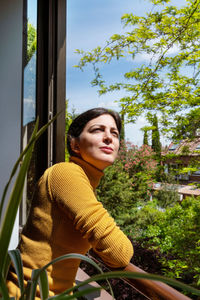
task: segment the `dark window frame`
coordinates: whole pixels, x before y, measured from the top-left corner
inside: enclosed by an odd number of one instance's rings
[[[55,0],[41,1],[37,0],[37,49],[36,82],[36,116],[39,117],[39,128],[46,124],[55,114],[60,113],[56,120],[37,141],[34,153],[35,165],[35,176],[34,180],[37,181],[47,168],[51,165],[65,160],[65,116],[66,94],[66,0]],[[21,150],[23,147],[23,100],[24,102],[23,87],[24,74],[23,70],[26,63],[27,41],[27,0],[23,0],[23,51],[22,55],[23,59],[22,80],[22,103],[21,107],[22,111],[21,126]],[[24,195],[20,209],[20,225],[25,225],[27,214],[27,194]],[[27,193],[26,188],[24,193]]]
[[[37,145],[37,178],[39,178],[47,167],[55,163],[60,162],[65,160],[65,112],[66,90],[66,0],[58,0],[40,1],[38,0],[38,30],[37,34],[38,38],[37,49],[37,88],[36,95],[37,101],[36,112],[39,117],[39,128],[45,124],[51,119],[53,115],[60,113],[53,125],[49,127],[48,131],[44,133]]]

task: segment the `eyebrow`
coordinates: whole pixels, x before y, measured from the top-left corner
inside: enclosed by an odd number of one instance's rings
[[[97,123],[92,125],[88,128],[91,129],[96,126],[105,127],[107,127],[105,125],[100,123]],[[112,127],[110,128],[118,131],[117,127]]]

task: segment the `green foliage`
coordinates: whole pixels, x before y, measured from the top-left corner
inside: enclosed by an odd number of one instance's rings
[[[199,127],[199,117],[200,103],[199,92],[200,68],[199,59],[200,53],[199,49],[200,29],[200,0],[188,0],[181,6],[177,7],[172,5],[170,0],[148,0],[152,3],[153,7],[145,16],[137,16],[132,13],[127,13],[122,16],[121,20],[124,26],[124,34],[113,34],[103,47],[96,47],[93,51],[87,52],[76,50],[82,56],[77,67],[83,69],[88,63],[92,63],[95,73],[95,78],[91,85],[98,85],[100,94],[123,89],[128,92],[128,96],[123,97],[120,102],[123,111],[125,111],[130,121],[134,121],[139,114],[158,111],[161,116],[161,122],[163,126],[163,132],[173,137],[179,139],[188,136],[194,136],[195,129]],[[115,60],[124,60],[125,58],[132,59],[132,69],[125,72],[123,82],[115,82],[107,85],[100,71],[102,64],[107,64]],[[147,58],[142,64],[138,66],[137,59],[143,56]]]
[[[163,164],[166,160],[170,159],[173,160],[173,164],[171,167],[169,164],[169,176],[176,178],[177,184],[179,175],[184,174],[192,174],[198,171],[199,171],[200,165],[200,163],[199,156],[193,156],[189,155],[191,154],[187,145],[184,145],[181,149],[181,153],[179,154],[170,153],[162,157]],[[188,155],[189,157],[188,163],[187,166],[184,166],[182,156]],[[169,182],[165,173],[163,173],[160,181],[162,181],[163,178],[165,182],[166,181]],[[161,175],[161,174],[162,173],[158,174]]]
[[[48,285],[48,279],[46,273],[46,268],[55,263],[64,259],[81,259],[90,263],[101,272],[102,272],[98,265],[90,259],[80,254],[68,254],[57,258],[48,263],[47,265],[40,269],[32,270],[32,277],[29,281],[25,289],[24,283],[23,266],[20,253],[18,249],[10,251],[8,251],[8,248],[16,216],[21,199],[25,179],[35,142],[51,123],[55,120],[56,116],[46,125],[38,131],[38,119],[37,121],[30,140],[14,166],[7,184],[4,190],[0,205],[0,218],[2,222],[0,230],[0,245],[1,243],[0,252],[0,299],[4,300],[8,300],[10,299],[6,285],[6,278],[11,260],[16,271],[17,276],[22,297],[20,299],[35,299],[36,288],[39,283],[42,300],[43,299],[48,299],[49,288]],[[76,286],[59,295],[59,299],[76,299],[76,297],[85,295],[101,288],[96,288],[86,289],[83,291],[77,291],[78,286]],[[5,212],[3,212],[3,208],[5,205],[5,200],[7,192],[12,180],[15,175],[17,175],[6,207]],[[69,294],[74,291],[73,297]],[[84,286],[85,283],[79,284]],[[18,171],[19,165],[20,163],[20,168]],[[104,279],[106,279],[105,275]]]
[[[28,64],[28,63],[31,59],[36,50],[37,46],[37,33],[35,28],[32,24],[28,23],[27,41],[27,59],[26,64]]]
[[[200,263],[200,238],[199,240],[200,224],[199,212],[200,206],[200,198],[196,198],[188,197],[180,203],[173,203],[172,207],[168,206],[164,210],[159,208],[159,201],[154,200],[154,203],[148,203],[135,214],[132,232],[138,233],[137,236],[143,245],[152,249],[158,249],[162,254],[161,262],[163,266],[163,271],[166,276],[180,278],[197,286],[200,285],[199,269]]]
[[[71,126],[72,120],[72,115],[69,111],[68,106],[69,102],[70,101],[66,100],[66,105],[65,120],[65,139],[67,144],[67,134],[70,124]],[[65,148],[65,161],[68,161],[69,159],[69,154],[67,149],[67,145]]]
[[[152,158],[154,153],[147,146],[139,148],[129,144],[122,143],[118,159],[114,165],[105,170],[105,175],[98,189],[98,196],[100,200],[109,211],[126,234],[130,236],[133,240],[137,239],[145,248],[156,249],[162,254],[160,260],[163,267],[163,272],[166,276],[180,278],[195,286],[200,284],[199,272],[200,258],[200,242],[199,237],[200,223],[199,212],[200,198],[188,198],[180,202],[180,198],[171,176],[166,174],[162,176],[167,182],[162,184],[162,188],[158,191],[154,191],[153,196],[153,200],[149,201],[148,193],[152,193],[152,183],[157,172],[158,168],[160,168]]]
[[[194,108],[196,109],[191,109],[191,111],[187,113],[187,118],[184,116],[177,114],[175,117],[176,122],[174,127],[173,125],[171,129],[173,134],[173,139],[178,140],[180,140],[184,138],[189,138],[191,139],[195,137],[197,133],[197,129],[199,129],[200,127],[200,108]]]
[[[173,184],[163,183],[161,189],[156,192],[154,192],[154,196],[156,197],[158,204],[159,207],[164,208],[170,207],[175,205],[180,199],[180,197],[177,191],[177,187]]]
[[[70,125],[71,125],[73,118],[74,120],[73,114],[69,112],[69,100],[66,100],[66,105],[65,120],[65,135],[67,135],[68,130]]]
[[[121,113],[121,124],[122,122],[121,126],[120,139],[121,140],[125,140],[125,115],[122,111]]]
[[[102,179],[100,184],[97,189],[97,193],[98,197],[103,204],[106,209],[111,213],[113,217],[117,219],[118,216],[127,212],[132,206],[136,200],[136,198],[134,202],[134,198],[132,194],[131,184],[131,180],[127,172],[123,169],[123,165],[118,161],[112,166],[111,166],[104,171],[105,175]]]
[[[69,112],[69,100],[66,100],[66,104],[65,121],[65,140],[67,145],[67,142],[67,135],[69,127],[74,119],[78,116],[78,115],[75,110],[75,107],[74,109],[73,107],[71,112]],[[67,146],[66,144],[65,151],[65,161],[68,161],[69,159],[69,152],[68,154]]]
[[[126,143],[122,141],[121,144],[118,158],[112,167],[110,167],[105,170],[105,175],[102,179],[97,191],[98,196],[100,200],[120,225],[131,223],[131,218],[129,218],[130,210],[149,200],[151,194],[153,181],[157,163],[152,157],[154,153],[149,146],[145,145],[141,147],[134,146],[130,143]]]
[[[102,273],[102,272],[98,265],[90,259],[80,254],[69,254],[58,257],[50,262],[41,269],[32,270],[32,275],[31,280],[28,281],[27,287],[24,286],[23,264],[22,263],[21,256],[18,249],[10,251],[8,251],[8,247],[10,240],[15,218],[21,198],[24,183],[34,145],[38,138],[55,119],[55,116],[50,122],[38,131],[38,119],[29,143],[20,156],[13,168],[11,175],[3,193],[0,210],[0,217],[3,221],[0,230],[0,295],[0,300],[8,300],[10,299],[6,285],[6,279],[10,261],[12,261],[14,267],[17,275],[22,300],[31,299],[35,299],[36,289],[39,283],[41,299],[49,299],[49,287],[46,269],[51,265],[65,259],[81,259],[90,263]],[[101,289],[101,287],[96,287],[86,288],[80,292],[78,288],[86,285],[91,282],[111,278],[135,278],[159,280],[191,292],[195,294],[200,295],[199,291],[181,283],[170,279],[159,276],[147,274],[130,272],[123,272],[120,271],[116,272],[111,272],[94,276],[76,286],[69,289],[58,295],[53,297],[57,299],[76,299],[95,291]],[[17,174],[6,208],[5,212],[4,214],[2,209],[5,204],[5,198],[12,179]],[[21,165],[19,170],[19,164]],[[110,287],[109,281],[108,286]]]
[[[148,134],[146,130],[144,132],[143,141],[143,145],[148,145]]]
[[[152,131],[152,148],[153,150],[156,154],[157,158],[160,158],[161,154],[161,149],[160,136],[158,126],[158,120],[156,114],[154,114],[151,121],[152,123],[153,128]]]
[[[189,146],[185,145],[181,148],[181,154],[184,155],[189,155],[190,153],[190,151]]]

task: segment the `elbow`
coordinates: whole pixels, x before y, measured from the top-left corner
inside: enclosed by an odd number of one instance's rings
[[[120,246],[122,247],[112,249],[109,256],[105,257],[104,256],[104,261],[109,267],[114,268],[124,268],[129,264],[132,257],[134,253],[133,247],[131,243],[131,242],[127,244],[125,245],[127,246]],[[109,257],[109,260],[108,258]]]
[[[122,268],[126,267],[130,262],[131,258],[133,257],[134,251],[132,244],[130,243],[131,244],[127,247],[126,247],[125,251],[122,251],[120,257],[118,259],[119,267]]]

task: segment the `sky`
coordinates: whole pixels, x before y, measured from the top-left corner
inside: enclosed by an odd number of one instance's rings
[[[91,50],[96,47],[105,45],[105,41],[111,36],[116,33],[122,33],[124,29],[121,20],[121,16],[126,13],[131,13],[142,16],[152,8],[152,4],[147,0],[67,0],[67,53],[66,99],[69,99],[69,111],[74,110],[78,114],[88,109],[96,107],[105,107],[120,111],[119,105],[115,101],[126,95],[124,91],[115,92],[109,93],[99,96],[97,87],[92,87],[90,83],[94,76],[91,64],[82,71],[74,66],[78,64],[80,56],[74,52],[78,49],[86,51]],[[133,61],[127,60],[120,60],[109,65],[104,65],[102,70],[106,82],[109,83],[122,81],[124,72],[130,70],[133,65]],[[142,115],[135,124],[129,124],[125,125],[125,137],[134,144],[141,146],[143,139],[143,134],[139,129],[148,124]],[[37,4],[37,0],[28,0],[28,14],[30,23],[36,26]],[[31,100],[27,98],[27,106],[31,112],[28,116],[29,120],[33,115],[32,104]],[[143,56],[138,56],[136,64],[141,65],[147,58]],[[186,0],[171,0],[174,5],[184,5]],[[161,136],[161,141],[164,146],[170,143]],[[129,30],[126,27],[125,31]]]
[[[98,93],[98,89],[90,84],[94,74],[91,66],[86,67],[83,72],[73,66],[79,63],[80,56],[74,52],[77,49],[81,49],[85,51],[90,50],[98,46],[103,46],[106,40],[108,40],[111,35],[123,32],[123,26],[121,22],[121,17],[123,14],[132,12],[140,15],[144,15],[146,10],[150,9],[152,6],[148,1],[142,0],[125,0],[121,1],[115,0],[67,0],[67,78],[66,97],[69,101],[69,109],[74,108],[77,113],[80,113],[85,110],[95,107],[105,107],[119,111],[120,110],[119,106],[114,100],[118,100],[125,95],[123,92],[108,93],[99,97]],[[122,74],[130,67],[130,61],[117,62],[117,63],[112,63],[112,66],[104,66],[103,71],[105,78],[108,82],[123,80]],[[128,139],[135,144],[141,145],[143,138],[143,133],[138,129],[146,124],[144,118],[140,117],[136,125],[126,125],[126,130],[125,134],[127,139]]]
[[[152,8],[152,4],[147,0],[67,0],[67,74],[66,97],[69,101],[69,110],[75,109],[75,113],[80,113],[88,109],[95,107],[107,107],[119,111],[119,106],[115,101],[126,95],[124,91],[108,93],[99,97],[97,87],[92,87],[90,83],[94,76],[93,70],[91,65],[85,68],[83,72],[79,69],[73,66],[78,64],[81,55],[75,54],[76,49],[87,51],[91,50],[96,47],[105,45],[105,41],[111,36],[116,33],[122,33],[124,29],[120,19],[123,14],[132,12],[133,14],[142,16]],[[113,82],[123,80],[122,76],[124,72],[131,69],[133,62],[123,60],[103,67],[103,72],[106,82]],[[147,124],[145,118],[141,116],[135,124],[127,124],[125,127],[125,137],[134,144],[141,146],[143,139],[143,134],[139,129]],[[173,0],[173,4],[177,5],[184,4],[185,0]],[[136,63],[141,64],[146,58],[141,56]],[[165,145],[170,142],[161,137],[161,142]]]

